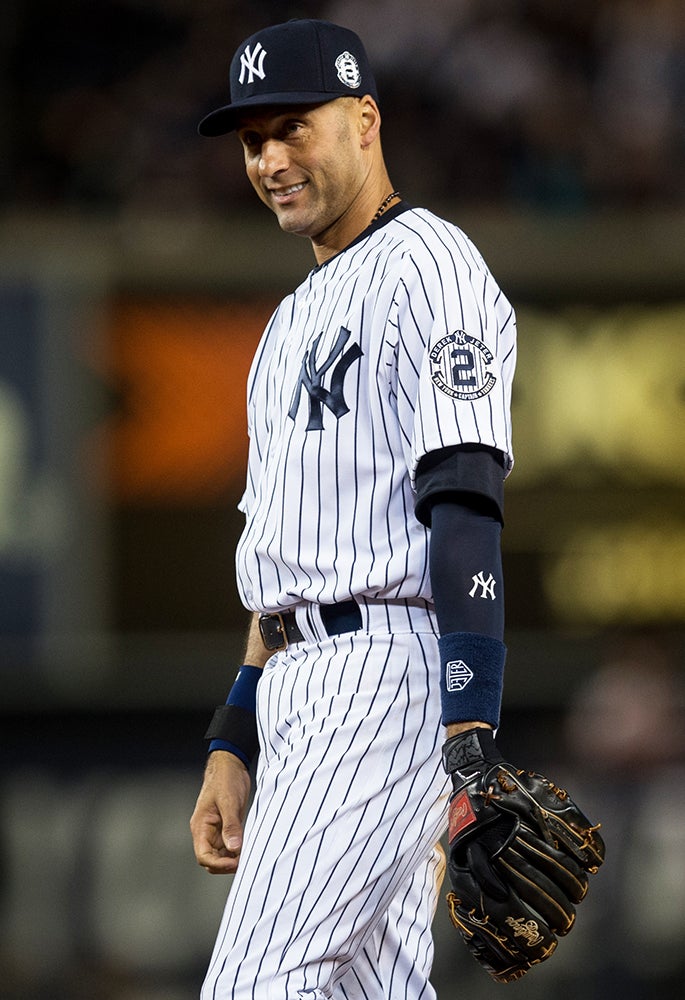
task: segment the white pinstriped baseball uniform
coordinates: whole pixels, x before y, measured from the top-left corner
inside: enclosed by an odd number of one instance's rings
[[[428,982],[432,956],[430,928],[443,865],[434,847],[444,829],[448,787],[439,757],[442,740],[438,652],[428,564],[428,531],[414,516],[413,480],[419,460],[430,452],[457,444],[480,444],[499,449],[512,465],[510,398],[516,351],[515,314],[474,246],[460,230],[425,210],[401,205],[310,275],[275,311],[255,356],[248,385],[249,462],[247,487],[241,505],[247,524],[236,553],[238,583],[245,606],[259,612],[294,608],[305,640],[272,656],[258,687],[259,760],[255,803],[247,819],[243,850],[203,990],[203,1000],[353,1000],[428,1000],[436,995]],[[327,637],[318,607],[352,599],[361,606],[362,630]]]

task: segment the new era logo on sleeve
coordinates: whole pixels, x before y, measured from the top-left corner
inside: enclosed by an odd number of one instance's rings
[[[445,668],[446,674],[446,686],[448,692],[458,692],[463,690],[473,677],[473,672],[463,660],[447,661]]]

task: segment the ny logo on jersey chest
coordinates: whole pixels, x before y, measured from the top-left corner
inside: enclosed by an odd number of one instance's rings
[[[329,409],[338,420],[350,410],[344,398],[344,384],[347,373],[352,364],[364,354],[358,344],[353,344],[345,351],[346,345],[351,335],[350,331],[341,326],[335,343],[327,358],[319,363],[318,352],[323,333],[318,335],[304,357],[288,415],[294,421],[300,405],[302,388],[307,392],[309,399],[309,413],[306,431],[323,430],[323,406]],[[324,386],[323,380],[331,372],[328,389]]]

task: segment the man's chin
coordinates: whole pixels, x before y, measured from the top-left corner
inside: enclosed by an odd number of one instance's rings
[[[312,233],[312,227],[303,217],[296,214],[280,210],[275,210],[276,217],[281,230],[290,234],[297,235],[304,237],[311,237]]]

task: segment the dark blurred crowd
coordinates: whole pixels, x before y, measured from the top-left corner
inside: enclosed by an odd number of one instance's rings
[[[219,213],[241,203],[247,189],[234,139],[201,140],[194,129],[201,114],[227,98],[228,60],[242,38],[267,24],[297,16],[326,17],[355,28],[364,39],[376,69],[385,119],[385,145],[393,177],[410,200],[482,203],[553,210],[682,206],[685,201],[685,4],[680,0],[479,0],[336,0],[295,3],[253,0],[5,0],[0,40],[3,50],[2,107],[4,153],[0,173],[3,206],[76,206],[108,212],[179,208]]]

